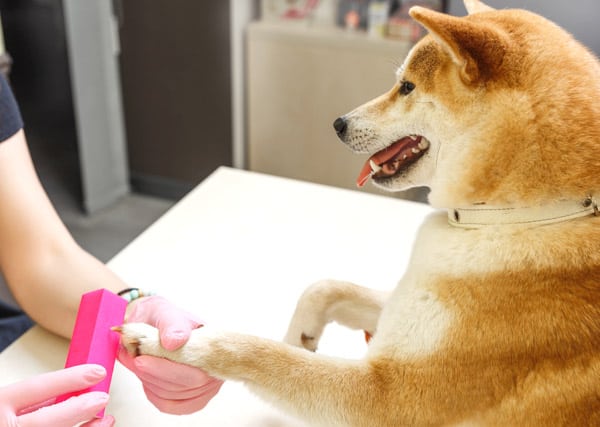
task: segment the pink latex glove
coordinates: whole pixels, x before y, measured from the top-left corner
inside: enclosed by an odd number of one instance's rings
[[[0,426],[37,427],[45,426],[62,427],[71,427],[80,423],[87,422],[80,427],[109,427],[114,425],[114,419],[111,415],[101,419],[95,418],[97,413],[108,404],[108,394],[101,392],[91,392],[82,394],[54,405],[56,397],[66,393],[85,389],[101,381],[106,376],[106,371],[101,365],[85,364],[44,374],[0,388]]]
[[[126,367],[138,376],[141,381],[148,400],[162,412],[179,415],[192,413],[204,408],[209,401],[217,394],[223,382],[209,376],[200,369],[177,363],[164,359],[144,355],[136,357],[129,355],[125,349],[121,348],[118,355],[119,361]],[[169,350],[174,350],[180,347],[188,340],[192,330],[202,326],[201,322],[188,313],[179,309],[162,297],[155,296],[138,299],[134,302],[126,318],[126,322],[140,322],[149,324],[159,329],[160,340],[163,347]]]

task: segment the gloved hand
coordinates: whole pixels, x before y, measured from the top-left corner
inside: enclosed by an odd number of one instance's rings
[[[86,364],[43,374],[0,388],[0,426],[39,427],[43,426],[70,427],[86,421],[81,427],[109,427],[114,425],[114,419],[111,415],[101,419],[95,418],[97,413],[106,407],[108,400],[108,394],[101,392],[90,392],[71,398],[58,404],[54,404],[55,399],[62,394],[85,389],[101,381],[106,375],[105,369],[98,365]]]
[[[177,363],[161,358],[143,355],[136,357],[129,355],[125,349],[121,348],[118,355],[119,361],[126,367],[138,376],[141,381],[148,400],[162,412],[179,415],[193,413],[203,408],[218,392],[223,382],[209,376],[200,369]],[[126,317],[126,322],[140,322],[149,324],[159,329],[160,340],[163,347],[169,350],[174,350],[180,347],[188,340],[192,330],[202,326],[201,322],[188,313],[179,309],[162,297],[156,296],[150,296],[134,301]]]

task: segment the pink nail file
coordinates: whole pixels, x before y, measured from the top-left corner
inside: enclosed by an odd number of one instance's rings
[[[107,375],[101,382],[87,389],[62,395],[57,399],[57,403],[88,391],[98,391],[109,392],[111,380],[120,340],[118,333],[112,331],[111,327],[123,324],[127,303],[125,299],[105,289],[100,289],[82,295],[80,304],[65,366],[69,367],[89,363],[100,364],[106,369]],[[98,416],[103,417],[105,411],[101,411]]]

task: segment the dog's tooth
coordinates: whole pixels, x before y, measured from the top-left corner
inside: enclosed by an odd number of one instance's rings
[[[421,152],[420,151],[418,148],[414,147],[411,150],[411,151],[413,154],[417,154]]]
[[[372,160],[369,161],[371,168],[372,172],[375,173],[379,172],[382,168],[382,167],[378,165]]]
[[[428,148],[429,146],[429,142],[427,140],[423,139],[418,144],[419,149],[424,150]]]
[[[415,135],[409,135],[409,138],[414,141],[416,141],[418,137]]]
[[[403,155],[403,160],[406,160],[408,157],[408,155],[406,154]]]

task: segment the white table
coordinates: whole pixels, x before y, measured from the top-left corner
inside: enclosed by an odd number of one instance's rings
[[[418,226],[432,209],[426,205],[392,198],[329,187],[222,167],[216,171],[110,261],[109,266],[130,284],[157,291],[180,306],[201,316],[205,321],[220,327],[275,339],[283,337],[299,296],[308,285],[318,280],[328,278],[342,279],[379,289],[392,289],[404,271]],[[108,412],[116,417],[117,425],[131,427],[176,426],[295,427],[304,426],[301,422],[288,417],[256,398],[241,384],[228,382],[204,410],[188,416],[174,416],[160,413],[146,400],[137,377],[116,363]],[[6,384],[63,366],[69,342],[35,326],[0,355],[0,384]],[[350,358],[360,358],[366,348],[361,334],[333,325],[326,331],[320,346],[320,352]]]

